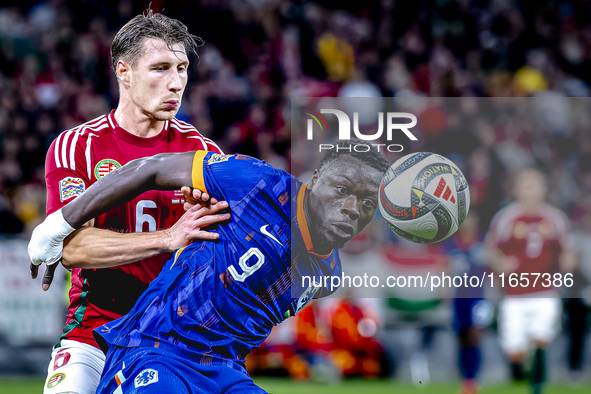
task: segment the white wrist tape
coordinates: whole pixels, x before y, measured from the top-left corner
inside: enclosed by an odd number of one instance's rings
[[[28,248],[29,255],[32,263],[36,265],[43,263],[50,265],[56,263],[62,256],[64,239],[75,230],[71,225],[66,222],[61,209],[49,215],[40,225],[38,225],[33,231]]]

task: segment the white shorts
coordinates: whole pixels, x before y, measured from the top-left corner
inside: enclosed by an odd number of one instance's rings
[[[515,296],[502,299],[499,305],[499,327],[500,345],[506,353],[515,353],[526,352],[531,346],[533,341],[542,341],[546,343],[550,343],[560,331],[561,323],[562,302],[560,298],[525,298],[521,296]]]
[[[105,356],[101,350],[90,345],[70,340],[61,340],[61,347],[57,348],[52,351],[52,356],[48,368],[48,373],[44,388],[44,394],[58,394],[62,393],[89,394],[94,394],[99,383],[102,372],[105,362]]]

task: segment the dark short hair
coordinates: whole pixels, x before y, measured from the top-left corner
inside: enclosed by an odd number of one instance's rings
[[[182,43],[187,53],[196,53],[196,49],[203,44],[203,40],[189,32],[185,24],[177,20],[165,16],[159,13],[155,13],[150,9],[143,14],[137,16],[132,19],[120,29],[113,40],[111,47],[112,67],[115,72],[118,61],[122,59],[128,62],[132,68],[134,67],[138,59],[142,54],[144,40],[151,38],[163,40],[169,49],[173,52],[172,46],[178,43]]]
[[[353,156],[371,167],[376,169],[382,173],[386,172],[390,166],[388,162],[381,153],[379,153],[377,149],[370,144],[354,137],[353,139],[341,141],[332,149],[326,151],[321,160],[319,166],[319,170],[320,170],[335,159],[346,155]],[[356,145],[365,145],[370,148],[366,151],[357,151],[352,147]]]

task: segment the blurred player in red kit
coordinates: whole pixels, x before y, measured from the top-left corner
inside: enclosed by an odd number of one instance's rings
[[[382,368],[384,361],[384,350],[374,335],[377,330],[377,325],[374,319],[368,317],[361,307],[355,303],[351,299],[343,298],[338,303],[332,317],[331,326],[333,341],[331,347],[331,356],[333,360],[339,367],[345,376],[352,376],[357,375],[375,378],[383,373]]]
[[[313,301],[297,313],[294,320],[287,321],[274,327],[270,336],[261,346],[253,350],[247,358],[247,366],[249,373],[270,374],[275,374],[279,371],[287,374],[290,378],[298,380],[305,380],[313,378],[312,368],[315,360],[320,359],[324,360],[330,349],[330,343],[331,339],[329,329],[319,317],[320,313],[317,302]]]
[[[181,152],[199,150],[222,152],[212,141],[202,136],[194,127],[175,118],[187,83],[188,56],[202,41],[189,33],[185,24],[148,10],[145,15],[137,15],[116,34],[111,47],[112,66],[117,76],[120,100],[116,110],[60,134],[49,149],[46,160],[47,206],[48,215],[69,203],[101,178],[132,160],[165,152]],[[95,393],[106,358],[93,339],[92,330],[127,313],[152,280],[158,275],[171,253],[193,238],[213,239],[214,235],[200,230],[198,216],[189,213],[182,218],[184,198],[180,191],[160,192],[150,190],[130,202],[92,220],[66,240],[62,264],[72,271],[69,309],[63,334],[54,348],[44,389],[45,394],[69,393],[90,394]],[[43,288],[48,289],[55,265],[47,267]],[[36,277],[38,267],[32,266],[32,276]]]
[[[554,274],[573,265],[574,255],[569,244],[569,222],[564,213],[543,201],[547,191],[543,174],[536,170],[528,169],[518,174],[514,189],[516,202],[499,211],[493,219],[486,241],[492,266],[500,272],[505,273],[505,297],[499,305],[499,332],[501,345],[511,362],[513,377],[517,379],[523,379],[523,363],[528,351],[533,348],[533,362],[530,376],[533,392],[540,393],[546,376],[544,347],[552,341],[559,331],[561,315],[561,298],[552,280]],[[529,278],[529,284],[520,279],[519,286],[514,287],[508,286],[508,275],[512,273]],[[536,283],[534,273],[551,274],[551,279],[547,280],[548,275],[539,277]]]

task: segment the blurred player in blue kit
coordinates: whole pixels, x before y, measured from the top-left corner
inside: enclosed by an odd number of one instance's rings
[[[215,211],[228,206],[232,213],[230,221],[213,229],[220,235],[217,242],[195,242],[177,252],[127,315],[95,330],[95,337],[108,357],[97,393],[215,393],[265,393],[251,379],[244,368],[244,357],[265,340],[273,326],[294,315],[313,298],[330,295],[331,290],[301,278],[340,275],[341,269],[338,249],[362,230],[372,219],[377,208],[379,183],[389,164],[376,150],[360,153],[350,149],[353,142],[341,142],[340,149],[326,152],[308,185],[287,174],[251,157],[240,155],[223,155],[201,151],[191,153],[165,154],[133,161],[100,180],[77,199],[46,219],[34,232],[29,249],[32,260],[46,262],[60,253],[62,240],[89,219],[148,190],[173,190],[189,184],[218,201],[207,207],[196,206],[190,209]]]
[[[492,322],[494,311],[492,303],[484,298],[484,289],[480,287],[458,287],[454,304],[454,319],[453,326],[458,336],[460,345],[459,354],[460,369],[463,379],[460,394],[475,394],[479,389],[477,378],[481,363],[480,338],[482,329],[487,327]],[[479,278],[484,274],[487,254],[482,237],[479,234],[479,219],[477,214],[472,211],[467,216],[457,233],[443,242],[443,246],[452,263],[454,274],[462,276],[465,272],[469,277],[475,276]]]

